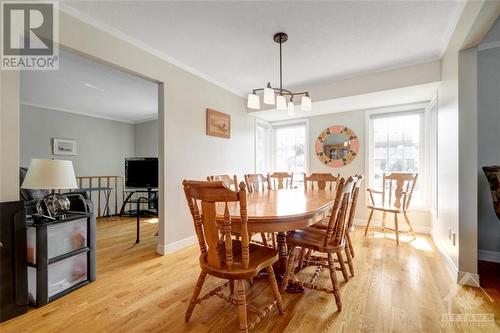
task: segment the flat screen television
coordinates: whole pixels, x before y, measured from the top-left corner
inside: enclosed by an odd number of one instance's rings
[[[125,186],[128,188],[158,188],[158,158],[125,158]]]

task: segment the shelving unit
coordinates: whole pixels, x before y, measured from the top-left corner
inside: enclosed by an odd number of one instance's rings
[[[30,304],[36,307],[42,306],[83,286],[95,281],[95,224],[88,213],[70,212],[65,217],[54,221],[46,220],[28,220],[27,224],[28,268],[28,295]]]

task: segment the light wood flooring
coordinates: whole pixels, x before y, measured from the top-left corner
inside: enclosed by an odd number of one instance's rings
[[[142,222],[141,243],[135,246],[135,220],[115,218],[112,222],[104,218],[97,223],[97,281],[40,309],[33,309],[27,314],[0,325],[0,332],[216,332],[237,332],[239,319],[235,307],[216,297],[212,298],[196,307],[189,323],[184,323],[184,314],[199,273],[197,244],[163,258],[155,253],[155,235],[157,224]],[[403,237],[399,248],[390,234],[371,233],[365,239],[362,229],[356,229],[354,235],[355,259],[355,276],[345,283],[339,271],[343,304],[342,312],[337,312],[333,295],[309,290],[302,294],[283,294],[286,314],[280,317],[275,310],[271,317],[256,327],[256,332],[489,332],[499,332],[499,304],[490,301],[480,289],[459,287],[451,306],[452,313],[465,312],[495,314],[495,326],[485,327],[457,325],[442,326],[441,315],[448,312],[447,303],[444,299],[455,286],[450,279],[441,258],[429,237],[421,235],[413,243]],[[256,279],[253,286],[247,286],[249,303],[256,305],[267,304],[273,295],[263,279]],[[463,300],[478,300],[479,306],[468,310],[463,307]],[[223,282],[209,276],[204,290]],[[328,273],[323,272],[322,283],[329,283]]]

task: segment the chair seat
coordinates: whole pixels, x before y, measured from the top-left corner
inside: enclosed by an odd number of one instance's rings
[[[231,270],[227,267],[225,260],[225,246],[224,242],[219,242],[218,249],[218,253],[222,264],[220,268],[209,265],[206,259],[202,256],[200,256],[200,264],[202,269],[209,274],[224,279],[248,279],[256,276],[260,271],[276,262],[278,259],[278,253],[275,249],[251,243],[249,245],[250,259],[248,268],[245,268],[242,261],[241,246],[241,241],[237,240],[233,240],[233,262]]]
[[[326,230],[328,226],[329,218],[327,217],[325,217],[311,226],[313,228],[319,229]]]
[[[370,209],[381,211],[397,213],[403,213],[404,211],[402,208],[389,205],[368,205],[367,207]]]
[[[328,244],[324,247],[324,242],[326,230],[321,229],[314,227],[309,227],[302,230],[297,230],[293,232],[287,234],[287,243],[294,246],[302,247],[325,253],[342,251],[345,247],[345,240],[342,240],[341,245]]]

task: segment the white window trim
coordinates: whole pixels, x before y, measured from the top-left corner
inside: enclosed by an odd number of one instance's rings
[[[432,188],[430,182],[430,142],[429,138],[430,126],[430,117],[428,103],[417,103],[403,106],[376,109],[365,112],[365,136],[365,158],[367,170],[366,172],[367,176],[366,183],[367,189],[372,187],[371,181],[373,173],[373,158],[374,154],[371,142],[373,142],[372,121],[373,116],[387,114],[406,114],[418,112],[423,112],[423,122],[421,132],[422,141],[421,143],[420,158],[425,162],[419,174],[419,179],[422,180],[420,184],[423,192],[423,202],[418,205],[412,205],[411,209],[417,211],[431,211],[431,206]],[[369,196],[365,195],[365,203],[369,204]]]
[[[304,151],[305,157],[305,173],[309,173],[310,159],[309,151],[310,149],[309,144],[310,140],[309,133],[309,119],[305,118],[300,119],[296,119],[283,121],[271,122],[271,131],[272,131],[270,143],[271,145],[271,164],[270,162],[271,170],[268,171],[283,171],[281,170],[276,170],[276,162],[275,139],[275,131],[276,127],[280,127],[285,126],[299,124],[305,124],[305,147]]]
[[[257,126],[261,125],[267,128],[266,135],[267,150],[266,148],[267,153],[265,157],[266,161],[266,163],[270,168],[271,166],[271,161],[272,151],[271,153],[272,145],[272,127],[271,123],[268,122],[258,118],[255,118],[254,131],[254,173],[258,173],[257,166]]]

